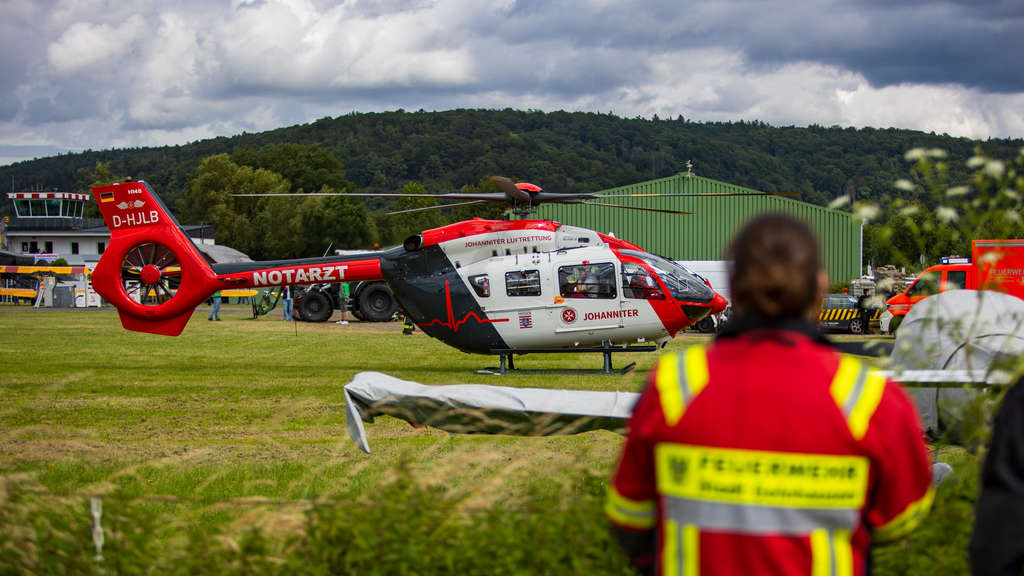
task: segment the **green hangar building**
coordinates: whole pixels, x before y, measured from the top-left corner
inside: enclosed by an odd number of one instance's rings
[[[537,217],[583,227],[615,236],[636,244],[648,251],[673,260],[721,260],[729,241],[738,228],[751,217],[768,212],[781,212],[801,219],[809,224],[819,237],[823,260],[833,283],[860,277],[862,268],[862,225],[848,212],[830,209],[781,196],[724,196],[735,193],[755,193],[759,191],[685,173],[604,191],[600,194],[704,194],[708,196],[655,198],[611,198],[605,203],[636,207],[692,212],[688,215],[671,214],[588,205],[558,204],[541,205]]]

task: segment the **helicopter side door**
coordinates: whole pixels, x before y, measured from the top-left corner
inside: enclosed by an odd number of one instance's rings
[[[607,340],[618,342],[623,328],[629,320],[628,316],[631,312],[622,307],[622,294],[619,284],[619,262],[611,252],[596,247],[556,252],[552,259],[552,272],[555,294],[555,306],[551,308],[550,315],[554,333],[562,343],[584,346],[596,346]]]
[[[548,318],[553,296],[550,274],[549,253],[526,253],[497,257],[461,269],[460,273],[474,292],[478,302],[509,348],[518,349],[556,346],[558,342],[553,336]]]

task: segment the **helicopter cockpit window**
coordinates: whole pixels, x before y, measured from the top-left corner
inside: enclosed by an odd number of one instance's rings
[[[563,297],[574,298],[592,298],[611,299],[617,296],[614,264],[609,263],[585,264],[560,267],[558,272],[560,293]]]
[[[635,299],[648,299],[660,291],[655,280],[644,268],[637,264],[628,262],[622,263],[622,289],[624,297]]]
[[[541,295],[541,282],[539,270],[527,270],[525,271],[514,271],[505,273],[506,288],[508,296],[537,296]]]
[[[642,260],[653,269],[665,284],[673,297],[678,300],[696,302],[710,302],[714,296],[712,289],[708,287],[703,279],[680,264],[650,253],[631,250],[623,250],[622,253]]]
[[[478,275],[470,276],[468,279],[470,285],[479,297],[489,297],[490,293],[488,274],[480,274]]]

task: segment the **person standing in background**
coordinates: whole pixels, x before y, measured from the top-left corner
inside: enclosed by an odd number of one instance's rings
[[[208,320],[214,321],[212,320],[220,321],[219,313],[221,306],[222,298],[220,290],[212,295],[212,309],[208,318]]]
[[[284,286],[282,291],[283,313],[283,320],[286,321],[292,320],[293,312],[293,298],[291,286]]]
[[[335,323],[342,325],[348,325],[347,316],[347,310],[350,293],[348,283],[340,283],[339,292],[339,296],[341,319]]]

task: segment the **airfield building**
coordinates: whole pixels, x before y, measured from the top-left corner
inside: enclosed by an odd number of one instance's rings
[[[720,196],[618,199],[609,199],[606,203],[637,207],[692,212],[689,216],[632,210],[620,210],[594,206],[563,204],[545,204],[537,211],[539,217],[613,234],[669,259],[680,261],[720,260],[733,234],[749,218],[765,212],[782,212],[806,221],[819,236],[823,260],[833,281],[843,281],[861,276],[862,266],[862,226],[850,212],[830,209],[781,196],[724,196],[735,193],[754,193],[758,191],[686,173],[602,191],[603,194],[724,194]]]
[[[0,250],[32,257],[36,261],[51,261],[60,257],[73,266],[83,265],[90,267],[96,264],[109,243],[110,233],[101,218],[84,217],[85,204],[92,202],[91,195],[52,191],[44,192],[7,192],[7,197],[12,205],[10,221],[0,223]],[[210,225],[182,226],[200,247],[214,245],[214,228]]]

